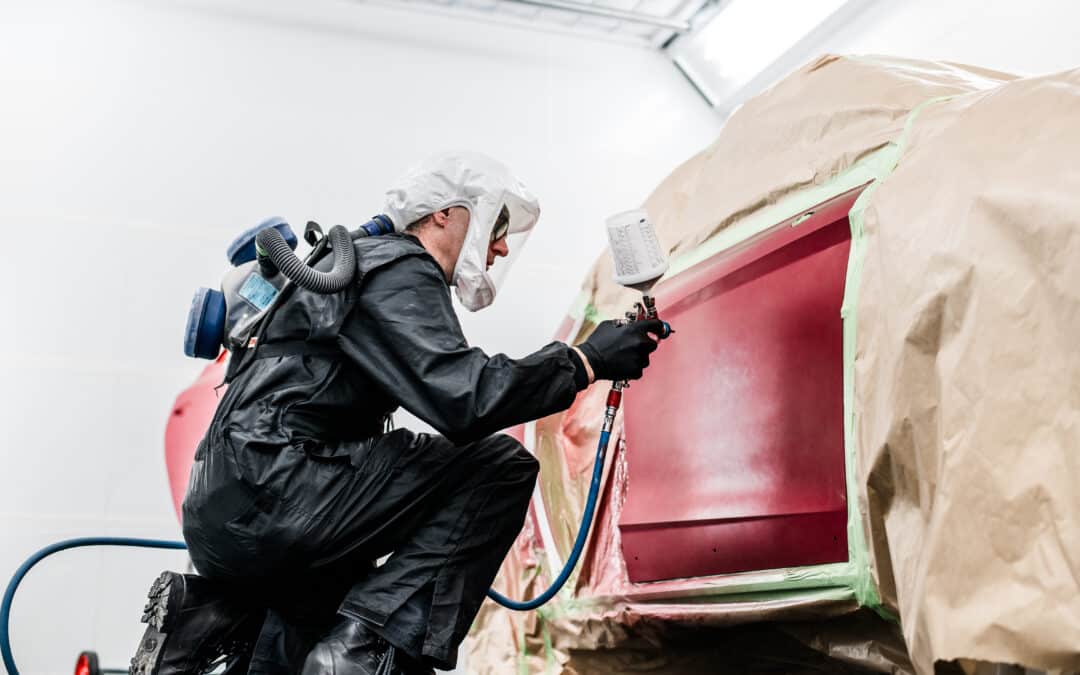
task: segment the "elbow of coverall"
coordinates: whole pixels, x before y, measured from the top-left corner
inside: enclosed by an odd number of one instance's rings
[[[442,419],[433,422],[432,426],[447,439],[456,445],[463,445],[478,441],[498,431],[502,428],[493,423],[490,415],[486,415],[476,409],[474,397],[469,397],[468,403],[450,414],[442,415]]]

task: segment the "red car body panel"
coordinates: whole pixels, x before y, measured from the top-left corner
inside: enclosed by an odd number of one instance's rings
[[[843,427],[842,302],[850,241],[848,213],[856,195],[849,194],[819,206],[811,216],[791,220],[660,285],[656,290],[657,306],[678,332],[656,352],[645,378],[631,386],[625,400],[624,434],[627,445],[627,494],[619,525],[628,575],[632,583],[845,561],[847,552]]]
[[[224,352],[206,367],[195,382],[177,397],[166,426],[165,439],[165,455],[171,493],[177,515],[181,519],[181,507],[186,491],[195,452],[211,422],[220,396],[224,393],[224,387],[217,388],[223,381],[228,352]]]

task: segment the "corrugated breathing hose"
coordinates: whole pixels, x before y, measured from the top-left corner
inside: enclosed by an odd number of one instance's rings
[[[355,250],[352,244],[352,236],[344,226],[334,225],[327,234],[334,254],[334,262],[331,270],[327,272],[316,270],[295,254],[280,232],[274,228],[265,228],[256,235],[256,251],[261,266],[268,260],[288,279],[300,287],[322,294],[331,294],[345,289],[351,282],[355,275],[356,267]]]

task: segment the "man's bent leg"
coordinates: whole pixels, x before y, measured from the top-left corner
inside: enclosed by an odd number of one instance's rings
[[[386,518],[383,541],[396,539],[390,560],[352,587],[340,609],[348,617],[364,620],[391,643],[414,657],[425,656],[440,667],[449,668],[456,663],[456,652],[504,558],[523,525],[539,466],[537,460],[512,437],[500,434],[460,447],[440,437],[419,435],[404,456],[394,456],[391,474],[381,488],[380,508],[398,509]],[[374,455],[364,461],[377,467],[387,459],[381,452],[400,452],[402,448],[376,443],[372,448]],[[369,479],[381,472],[367,471]]]

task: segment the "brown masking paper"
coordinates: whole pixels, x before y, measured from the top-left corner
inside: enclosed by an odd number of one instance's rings
[[[857,232],[846,294],[852,392],[849,403],[857,503],[869,554],[869,571],[889,621],[858,605],[846,588],[799,588],[726,595],[723,576],[632,585],[627,579],[616,525],[625,491],[627,453],[613,440],[593,532],[569,590],[538,611],[517,614],[486,601],[465,645],[467,671],[478,675],[612,673],[838,672],[930,673],[952,659],[1009,663],[1056,671],[1080,670],[1080,343],[1080,175],[1074,161],[1080,142],[1080,77],[1075,73],[1024,79],[968,66],[877,57],[824,56],[736,110],[715,142],[674,171],[644,202],[672,259],[717,247],[717,241],[760,218],[775,223],[853,187],[851,175],[870,184],[853,211]],[[495,587],[514,598],[533,598],[554,578],[541,529],[564,561],[580,522],[607,384],[585,391],[570,410],[538,421],[524,436],[541,461],[541,501],[504,564]],[[639,296],[612,283],[612,263],[605,252],[586,276],[581,302],[558,337],[573,342],[585,338],[599,320],[621,315]]]

